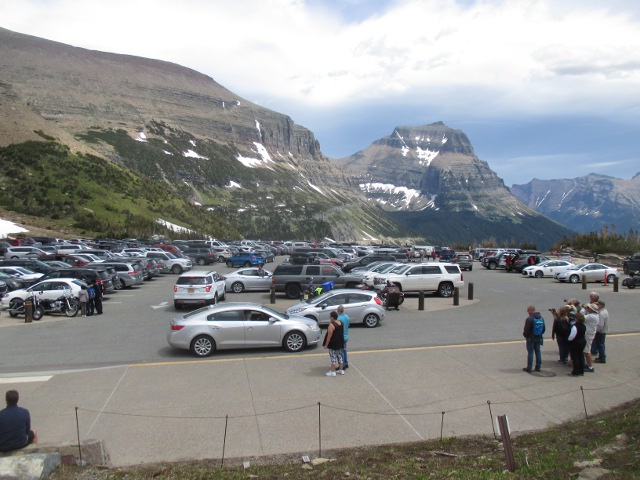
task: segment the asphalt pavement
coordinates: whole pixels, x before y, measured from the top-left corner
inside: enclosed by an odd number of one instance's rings
[[[476,269],[464,277],[475,284],[473,301],[463,290],[458,307],[451,300],[427,296],[424,311],[418,310],[418,296],[409,296],[398,312],[389,312],[379,328],[353,327],[350,336],[350,367],[344,376],[326,377],[329,356],[323,348],[312,348],[296,355],[277,350],[221,352],[208,359],[194,359],[186,352],[175,351],[166,345],[165,332],[173,311],[171,294],[174,277],[164,277],[137,288],[116,293],[105,304],[105,315],[98,317],[52,318],[31,325],[0,315],[0,381],[5,389],[19,389],[22,405],[30,409],[42,446],[77,442],[77,425],[82,440],[102,439],[114,465],[220,457],[240,459],[273,454],[298,453],[314,457],[335,448],[403,442],[468,434],[494,434],[496,415],[507,415],[512,432],[542,428],[595,413],[640,396],[640,353],[637,348],[640,335],[637,292],[590,284],[585,292],[575,285],[560,285],[548,279],[527,279],[503,272],[490,272]],[[611,329],[607,341],[608,363],[578,379],[568,376],[568,368],[557,364],[557,348],[550,338],[551,318],[547,316],[547,338],[544,343],[542,372],[531,375],[522,371],[527,354],[521,335],[527,305],[532,302],[543,312],[570,297],[586,298],[590,290],[600,291],[611,314]],[[268,294],[256,293],[235,296],[268,303]],[[282,311],[293,302],[278,296],[275,308]],[[215,265],[223,274],[228,268]]]

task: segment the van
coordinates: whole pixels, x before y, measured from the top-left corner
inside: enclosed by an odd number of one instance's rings
[[[420,245],[414,245],[411,250],[412,251],[412,255],[415,259],[420,257],[420,252],[423,251],[425,257],[426,256],[430,256],[435,247],[434,246]]]

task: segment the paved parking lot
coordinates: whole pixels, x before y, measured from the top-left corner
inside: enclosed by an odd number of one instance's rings
[[[225,457],[243,457],[292,452],[319,454],[318,418],[321,422],[322,449],[438,438],[442,424],[444,436],[493,432],[487,401],[491,402],[493,415],[508,414],[513,431],[540,428],[584,415],[581,385],[589,413],[640,397],[637,292],[627,290],[614,294],[610,286],[590,285],[586,293],[577,285],[561,285],[547,279],[527,279],[508,273],[477,270],[465,274],[465,280],[474,282],[475,300],[469,301],[463,291],[460,307],[452,307],[452,299],[426,298],[424,311],[417,311],[417,297],[409,297],[399,312],[391,312],[378,329],[353,328],[350,337],[350,368],[344,377],[326,378],[328,355],[320,347],[292,355],[279,350],[222,352],[209,359],[193,359],[188,353],[169,349],[164,338],[169,319],[176,314],[170,301],[174,276],[166,276],[135,289],[118,292],[105,301],[105,316],[50,319],[27,325],[0,315],[0,384],[21,391],[22,404],[30,409],[43,445],[76,441],[75,406],[78,410],[81,439],[103,438],[115,465],[193,458],[221,458],[226,423]],[[535,303],[541,311],[561,305],[564,297],[586,298],[589,289],[601,292],[611,314],[611,332],[607,340],[609,362],[581,379],[568,378],[566,367],[556,366],[556,345],[548,338],[543,348],[543,375],[527,375],[521,371],[526,354],[521,334],[527,303]],[[269,302],[268,293],[229,294],[229,301],[237,298]],[[275,308],[282,311],[293,302],[278,296]],[[222,275],[231,269],[215,264]]]

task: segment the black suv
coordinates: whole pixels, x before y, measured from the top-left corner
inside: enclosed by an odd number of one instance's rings
[[[288,298],[293,299],[299,298],[301,293],[306,287],[312,283],[317,286],[319,286],[326,282],[333,282],[333,288],[354,288],[358,285],[364,283],[364,275],[346,274],[338,268],[328,264],[318,265],[312,265],[280,264],[274,271],[272,277],[272,282],[275,286],[276,292],[284,292]]]
[[[371,255],[367,255],[359,258],[357,261],[347,263],[341,268],[345,272],[349,272],[353,269],[357,267],[363,267],[371,263],[379,261],[387,261],[398,262],[398,260],[395,256],[389,255],[377,255],[373,254]],[[406,255],[403,260],[406,261]]]
[[[192,259],[193,263],[200,265],[206,265],[215,263],[217,259],[217,253],[214,249],[210,248],[200,247],[190,247],[181,251],[183,255]]]

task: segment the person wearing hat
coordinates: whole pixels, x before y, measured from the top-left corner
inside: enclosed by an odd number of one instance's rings
[[[597,304],[593,303],[584,304],[585,334],[586,344],[584,348],[585,360],[586,365],[583,369],[587,372],[594,372],[592,361],[591,346],[596,333],[599,320],[599,316],[598,314],[599,308]]]
[[[571,373],[568,375],[575,376],[583,376],[585,363],[584,349],[586,344],[585,333],[584,315],[580,312],[577,312],[575,318],[575,323],[571,328],[570,334],[568,338],[569,348],[573,368]]]
[[[591,351],[592,355],[597,353],[598,357],[593,360],[597,363],[606,363],[605,341],[608,330],[608,322],[609,316],[608,311],[605,307],[605,302],[598,299],[597,304],[599,308],[598,314],[599,316],[599,320]]]

